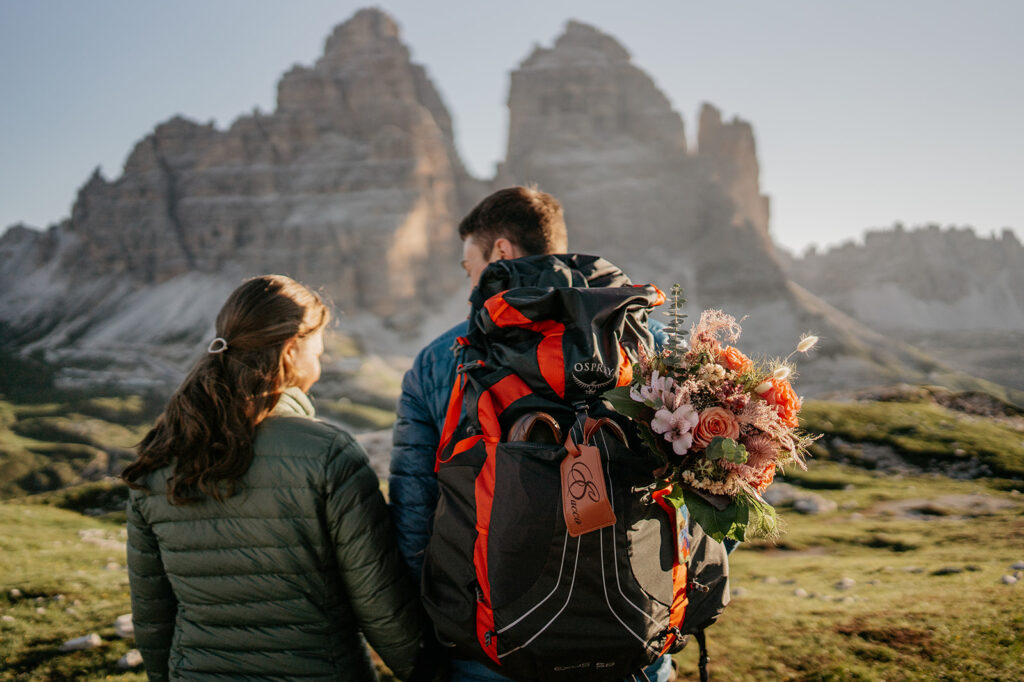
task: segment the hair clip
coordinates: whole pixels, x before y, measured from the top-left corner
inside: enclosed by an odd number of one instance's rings
[[[221,337],[215,337],[208,347],[207,352],[211,354],[218,354],[224,352],[229,347],[225,339]]]

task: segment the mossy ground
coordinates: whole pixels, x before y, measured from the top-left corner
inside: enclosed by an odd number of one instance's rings
[[[807,425],[826,434],[807,472],[793,470],[783,479],[835,501],[839,508],[830,514],[803,516],[788,508],[779,509],[788,529],[778,545],[746,542],[731,557],[732,588],[740,590],[718,623],[708,630],[713,680],[1024,680],[1024,583],[1006,586],[1001,579],[1015,562],[1024,561],[1024,495],[1012,491],[1024,488],[1018,472],[1024,470],[1023,436],[1013,424],[971,417],[926,403],[810,403],[804,407]],[[114,619],[130,611],[123,545],[123,513],[111,512],[124,488],[111,482],[98,482],[0,502],[0,616],[11,617],[0,621],[0,680],[56,680],[145,679],[139,671],[118,672],[115,662],[134,644],[115,635]],[[935,473],[895,475],[829,460],[838,454],[836,438],[855,448],[864,443],[887,443],[900,455],[922,462],[958,462],[957,448],[999,468],[999,478],[957,480]],[[85,420],[96,419],[128,429],[120,414],[132,404],[113,401],[73,411]],[[57,650],[63,641],[94,632],[104,640],[100,648],[63,654]],[[16,420],[71,414],[54,407],[14,405]],[[682,680],[697,680],[695,644],[677,655]],[[27,438],[11,432],[9,415],[2,430],[2,439]],[[842,577],[856,581],[849,590],[836,588]],[[18,588],[24,596],[12,599],[10,589]]]
[[[819,455],[827,454],[828,446],[838,438],[847,443],[871,443],[888,445],[913,464],[936,467],[974,460],[986,465],[996,477],[1024,479],[1024,435],[1016,420],[997,421],[990,418],[956,411],[931,402],[843,402],[809,401],[801,412],[801,422],[808,430],[825,434]]]
[[[959,482],[932,475],[894,479],[884,476],[873,477],[841,465],[822,463],[812,467],[820,479],[845,480],[852,489],[815,491],[839,503],[839,510],[828,515],[802,516],[790,510],[781,510],[789,528],[779,548],[751,542],[741,546],[731,557],[732,589],[741,589],[718,623],[708,630],[712,677],[731,680],[1024,680],[1024,584],[1004,585],[1001,576],[1014,573],[1009,566],[1024,559],[1024,496],[994,491],[979,482]],[[883,503],[908,499],[941,500],[953,495],[987,497],[1003,508],[974,516],[960,514],[903,516]],[[684,679],[696,679],[696,646],[691,646],[677,657]],[[837,587],[844,577],[857,581],[849,590]],[[796,590],[805,590],[810,596],[796,596]]]

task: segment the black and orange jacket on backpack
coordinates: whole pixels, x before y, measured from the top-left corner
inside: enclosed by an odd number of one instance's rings
[[[686,547],[677,546],[677,514],[659,504],[652,471],[658,464],[635,439],[630,425],[600,398],[605,390],[628,383],[639,348],[653,352],[646,321],[649,310],[665,299],[655,286],[634,286],[613,264],[592,256],[536,256],[490,264],[473,293],[468,335],[458,340],[462,350],[436,461],[440,494],[425,558],[422,585],[424,603],[442,642],[453,646],[457,657],[475,659],[514,679],[622,679],[681,645],[688,590]]]

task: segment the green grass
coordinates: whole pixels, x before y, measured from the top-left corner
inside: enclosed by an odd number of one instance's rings
[[[16,402],[0,397],[0,499],[60,488],[88,479],[99,479],[134,458],[133,447],[144,435],[151,423],[152,406],[140,396],[114,397],[76,397],[64,402]]]
[[[818,454],[825,454],[830,443],[837,437],[847,442],[887,444],[912,463],[920,465],[965,462],[976,459],[990,468],[994,476],[1017,479],[1024,479],[1024,432],[1018,428],[983,417],[955,411],[930,402],[845,402],[807,401],[801,412],[802,424],[808,431],[826,434]]]
[[[91,679],[144,680],[144,674],[118,671],[114,665],[133,645],[132,640],[122,640],[115,635],[113,624],[118,616],[130,612],[127,573],[122,567],[125,561],[123,524],[113,521],[87,518],[75,512],[42,505],[8,503],[0,503],[0,611],[15,620],[0,622],[0,680],[68,680]],[[95,632],[104,640],[101,646],[89,651],[62,653],[57,648],[67,640]],[[25,596],[12,599],[10,590],[18,588]],[[93,542],[83,541],[83,531]]]
[[[816,490],[840,504],[838,512],[823,516],[803,516],[788,510],[782,513],[789,527],[781,549],[758,543],[741,545],[731,558],[732,587],[746,589],[708,632],[712,679],[745,680],[1016,680],[1024,678],[1024,584],[1004,585],[1001,580],[1013,562],[1024,559],[1024,496],[996,492],[979,482],[964,482],[928,475],[895,480],[832,463],[818,463],[810,469],[817,481],[839,480],[853,486],[848,490]],[[879,502],[909,498],[933,499],[953,495],[984,495],[1009,505],[1006,509],[979,517],[943,516],[912,519],[889,516],[874,506]],[[677,655],[684,680],[696,680],[696,645]],[[842,591],[835,586],[843,576],[857,580],[853,589]],[[794,596],[797,587],[811,593],[810,599]],[[941,575],[945,567],[960,571]]]
[[[788,531],[779,545],[748,542],[732,555],[732,587],[744,589],[708,633],[713,680],[1014,680],[1024,678],[1024,583],[1011,586],[1000,583],[1012,563],[1024,560],[1024,496],[993,490],[982,481],[957,481],[936,475],[891,477],[832,462],[815,462],[800,481],[840,505],[836,513],[809,517],[781,509]],[[0,615],[14,616],[15,623],[0,622],[0,680],[101,679],[143,679],[116,671],[114,663],[133,643],[114,636],[113,619],[130,610],[125,571],[105,568],[109,562],[124,565],[122,524],[113,516],[95,519],[55,505],[86,509],[104,494],[115,494],[119,486],[90,485],[0,504]],[[951,496],[983,495],[1004,507],[978,516],[952,514],[906,518],[886,512],[886,503],[914,498],[936,501]],[[103,637],[103,646],[88,652],[58,653],[62,641],[92,632]],[[692,645],[677,656],[682,680],[696,680],[696,647]],[[845,576],[857,580],[852,590],[840,591],[834,585]],[[92,533],[103,545],[84,542],[80,532]],[[26,597],[11,601],[10,588],[18,587]],[[798,587],[814,595],[808,598],[793,596]],[[945,567],[961,571],[943,575]]]
[[[369,405],[342,400],[338,401],[331,401],[325,400],[317,402],[318,415],[330,419],[338,421],[357,430],[380,430],[390,428],[396,418],[393,410],[387,410]]]

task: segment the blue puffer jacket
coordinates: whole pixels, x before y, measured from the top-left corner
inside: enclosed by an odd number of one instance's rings
[[[424,552],[431,534],[433,517],[438,495],[437,477],[434,470],[436,451],[440,442],[440,434],[455,375],[456,358],[453,346],[457,337],[468,334],[468,321],[463,321],[437,338],[418,354],[411,369],[404,375],[393,433],[393,446],[391,455],[389,485],[390,508],[396,527],[399,549],[417,584],[421,575]]]

